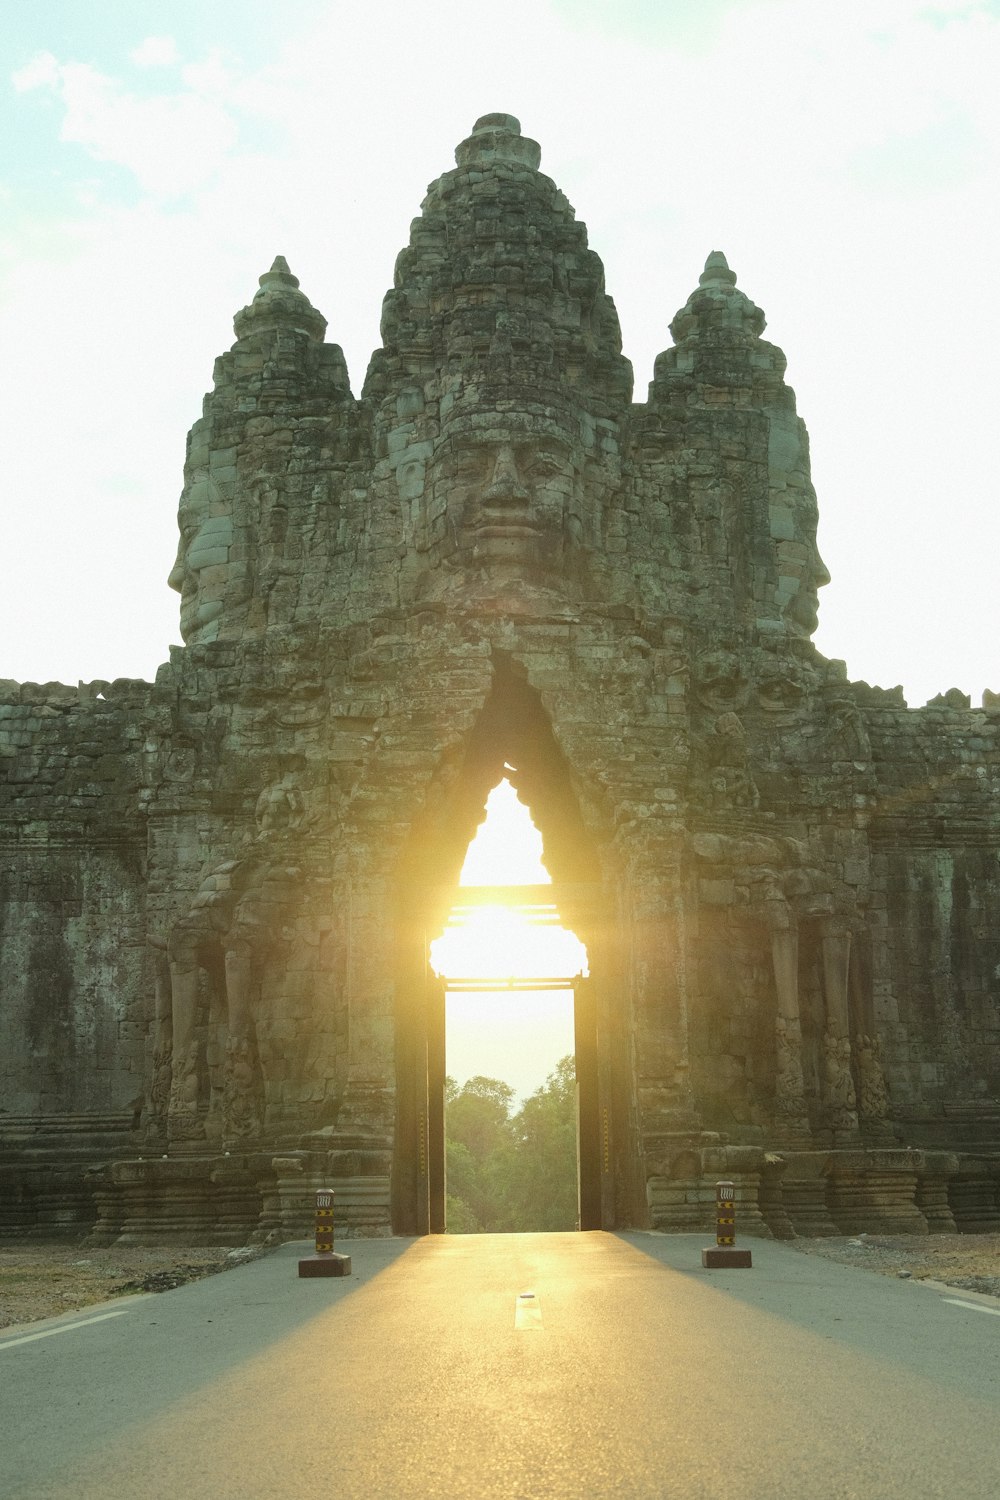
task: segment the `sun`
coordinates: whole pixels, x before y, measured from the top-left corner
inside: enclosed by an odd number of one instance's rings
[[[512,987],[527,981],[568,984],[589,972],[585,946],[574,933],[562,927],[555,902],[545,902],[516,888],[551,885],[551,877],[542,860],[542,837],[506,776],[488,795],[485,818],[470,843],[459,879],[460,890],[468,890],[470,899],[455,901],[445,932],[430,944],[430,963],[435,973],[456,988],[481,989]],[[493,889],[490,900],[477,900],[472,892],[477,888],[512,887],[509,901],[498,901]]]

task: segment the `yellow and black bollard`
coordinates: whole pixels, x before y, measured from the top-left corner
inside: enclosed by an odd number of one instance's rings
[[[298,1277],[346,1276],[351,1274],[351,1257],[334,1252],[334,1190],[327,1188],[316,1191],[315,1255],[298,1260]]]
[[[751,1251],[736,1248],[735,1212],[735,1188],[733,1182],[721,1181],[716,1184],[716,1216],[717,1220],[716,1247],[702,1249],[702,1265],[707,1268],[750,1268],[752,1264]]]
[[[318,1255],[334,1253],[334,1190],[317,1190],[316,1199],[315,1252]]]

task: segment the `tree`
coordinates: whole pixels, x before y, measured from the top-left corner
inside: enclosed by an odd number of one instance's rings
[[[515,1096],[512,1088],[503,1082],[481,1076],[470,1079],[460,1090],[451,1079],[445,1080],[448,1192],[448,1228],[454,1232],[498,1232],[508,1227],[502,1186],[506,1163],[513,1150],[510,1113]]]
[[[511,1122],[515,1137],[514,1164],[507,1193],[507,1212],[521,1229],[549,1231],[576,1229],[578,1221],[577,1126],[575,1061],[571,1055],[562,1059],[544,1085],[526,1100]]]
[[[459,1091],[452,1080],[446,1080],[447,1131],[449,1138],[462,1143],[479,1164],[497,1149],[501,1141],[509,1139],[510,1112],[515,1096],[513,1088],[501,1081],[477,1075],[466,1082]]]
[[[566,1056],[540,1089],[513,1114],[514,1089],[500,1081],[477,1075],[460,1089],[450,1078],[446,1083],[446,1108],[448,1191],[448,1229],[456,1233],[574,1229],[578,1223],[575,1059]]]
[[[482,1227],[470,1203],[479,1197],[477,1174],[477,1164],[466,1146],[460,1142],[448,1138],[446,1142],[446,1167],[447,1187],[446,1220],[448,1231],[454,1233],[478,1233],[482,1231]]]

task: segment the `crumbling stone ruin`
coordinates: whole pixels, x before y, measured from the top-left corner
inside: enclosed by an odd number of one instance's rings
[[[333,1182],[340,1230],[418,1233],[443,1227],[443,995],[425,954],[444,924],[462,857],[505,764],[540,829],[562,919],[587,943],[591,975],[575,989],[582,1226],[706,1227],[720,1175],[739,1184],[741,1228],[775,1234],[1000,1227],[1000,816],[1000,696],[975,709],[955,690],[911,711],[900,694],[855,682],[811,645],[824,582],[806,431],[760,311],[716,251],[674,321],[644,402],[634,402],[615,309],[585,231],[511,115],[485,115],[428,193],[383,304],[382,340],[356,399],[338,347],[281,256],[261,278],[188,440],[174,572],[184,641],[150,683],[2,684],[1,1223],[8,1234],[93,1224],[97,1240],[230,1240],[302,1232],[313,1186]]]

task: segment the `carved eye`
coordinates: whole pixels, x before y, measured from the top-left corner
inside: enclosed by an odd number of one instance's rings
[[[799,684],[789,678],[775,678],[761,684],[758,691],[759,701],[763,707],[771,709],[793,709],[802,697],[802,690]]]
[[[448,468],[449,478],[468,483],[474,483],[482,478],[484,466],[481,459],[473,456],[469,456],[455,460]]]
[[[527,452],[520,463],[521,471],[535,479],[542,478],[547,478],[563,471],[567,465],[556,455],[544,452]]]

